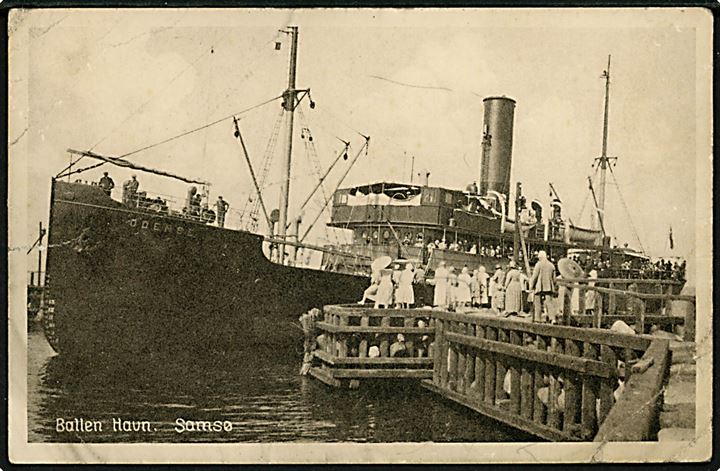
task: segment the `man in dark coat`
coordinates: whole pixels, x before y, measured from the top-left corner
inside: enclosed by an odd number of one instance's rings
[[[225,215],[228,210],[229,206],[228,202],[224,200],[222,196],[218,196],[218,199],[216,203],[217,213],[217,219],[218,227],[224,227]]]
[[[530,289],[534,294],[534,313],[533,320],[537,322],[541,320],[541,316],[544,308],[549,311],[549,306],[547,306],[547,296],[553,297],[556,290],[556,285],[555,266],[548,259],[545,251],[538,252],[538,261],[535,266],[533,272],[530,282]]]
[[[104,172],[103,177],[99,180],[99,185],[104,192],[109,196],[111,195],[111,192],[114,187],[114,182],[107,172]]]

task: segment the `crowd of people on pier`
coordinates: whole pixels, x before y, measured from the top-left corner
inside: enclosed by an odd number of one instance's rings
[[[371,275],[371,284],[357,304],[363,304],[373,300],[375,308],[407,308],[429,306],[452,311],[476,308],[484,308],[506,317],[513,315],[525,316],[534,311],[537,320],[555,323],[557,316],[554,298],[557,294],[557,269],[544,251],[536,253],[537,262],[530,277],[512,261],[503,266],[498,263],[490,273],[482,264],[471,271],[467,265],[458,270],[441,260],[432,278],[426,279],[426,271],[420,267],[416,268],[408,261],[404,266],[397,262],[391,267],[374,271]],[[594,291],[588,291],[585,295],[585,306],[588,311],[594,309]],[[419,287],[427,284],[434,286],[433,299],[423,299],[424,290]],[[573,292],[573,305],[578,305],[578,292]],[[592,270],[589,276],[597,278],[597,271]]]

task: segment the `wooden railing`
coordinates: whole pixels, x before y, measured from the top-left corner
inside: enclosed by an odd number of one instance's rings
[[[432,311],[416,309],[375,309],[355,304],[324,306],[322,320],[315,322],[311,329],[318,347],[312,352],[319,365],[310,368],[309,373],[329,385],[340,386],[359,387],[359,379],[378,378],[431,378],[433,358],[428,350],[434,339],[434,322],[431,318]]]
[[[435,321],[434,367],[432,380],[422,382],[425,387],[485,415],[545,439],[555,441],[592,440],[613,409],[623,402],[627,391],[616,404],[614,396],[619,386],[619,360],[629,365],[647,356],[658,356],[657,365],[663,365],[663,355],[667,356],[667,341],[660,339],[657,349],[651,349],[652,337],[620,334],[603,330],[577,328],[441,311],[431,311]],[[633,384],[632,370],[629,366],[624,369],[626,384]]]
[[[609,327],[616,319],[635,324],[638,333],[645,333],[647,326],[651,324],[669,325],[680,324],[685,325],[685,340],[694,340],[695,328],[695,297],[676,293],[682,285],[677,280],[608,279],[571,278],[557,280],[560,287],[558,300],[561,304],[561,310],[564,324],[570,324],[571,317],[578,325],[588,325],[594,327]],[[595,292],[595,305],[591,315],[586,315],[586,294],[589,290]],[[573,312],[572,298],[574,289],[578,290],[577,312]]]

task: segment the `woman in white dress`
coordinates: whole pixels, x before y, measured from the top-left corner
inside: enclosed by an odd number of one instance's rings
[[[458,275],[457,280],[458,285],[457,290],[457,297],[456,301],[458,306],[462,306],[464,307],[470,304],[472,296],[471,292],[471,288],[472,278],[467,267],[463,267],[462,272]]]
[[[456,304],[457,298],[457,275],[453,266],[448,268],[448,282],[447,299],[446,304],[450,310],[454,310]]]
[[[481,307],[487,307],[489,302],[488,295],[488,281],[489,277],[484,266],[481,264],[478,270],[477,281],[480,290],[479,303]]]
[[[400,308],[409,308],[414,302],[414,295],[412,283],[415,275],[412,264],[408,263],[405,268],[401,273],[399,277],[396,299],[396,304],[398,304]]]
[[[394,286],[392,280],[392,270],[388,269],[383,269],[381,272],[381,277],[377,292],[375,296],[375,302],[374,307],[377,308],[383,307],[384,308],[389,308],[392,306]]]
[[[504,309],[504,289],[505,273],[499,264],[496,266],[496,270],[491,280],[491,284],[492,308],[499,313],[502,313]]]
[[[433,306],[443,308],[447,307],[448,289],[448,278],[449,272],[446,267],[444,261],[440,261],[438,268],[435,270],[434,281],[434,295]]]
[[[505,314],[507,315],[520,313],[522,310],[522,292],[521,273],[516,267],[515,261],[511,261],[508,266],[509,270],[505,278]]]

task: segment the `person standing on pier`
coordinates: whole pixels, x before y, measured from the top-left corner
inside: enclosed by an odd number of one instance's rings
[[[457,279],[458,286],[457,291],[457,302],[458,306],[466,307],[471,303],[472,297],[471,289],[472,279],[470,275],[467,267],[463,267],[463,268]]]
[[[104,192],[109,196],[111,195],[112,188],[113,190],[114,188],[114,182],[107,172],[104,172],[103,176],[99,181],[99,185]]]
[[[433,306],[443,308],[443,309],[447,307],[448,290],[448,284],[449,272],[444,261],[441,261],[435,271],[434,280],[434,295]]]
[[[398,284],[396,299],[396,303],[400,308],[407,309],[415,302],[414,297],[414,293],[412,284],[415,276],[412,264],[408,262],[405,268],[400,274]]]
[[[224,228],[225,216],[229,207],[229,203],[224,200],[222,196],[218,196],[218,199],[215,205],[217,212],[217,219],[218,227]]]
[[[505,300],[504,298],[505,292],[504,294],[505,273],[498,263],[494,274],[490,281],[490,294],[492,297],[491,304],[491,308],[497,312],[498,314],[503,312]]]
[[[383,269],[381,272],[381,276],[376,295],[375,296],[375,302],[374,306],[376,309],[381,307],[384,308],[389,308],[392,306],[394,289],[392,277],[392,270],[388,269]]]
[[[534,294],[534,312],[533,321],[540,321],[544,309],[549,314],[548,298],[553,296],[556,289],[555,266],[548,260],[546,252],[542,250],[538,252],[538,261],[535,266],[533,272],[530,282],[530,289]],[[546,314],[543,320],[547,320],[547,314]]]
[[[585,293],[585,314],[593,315],[596,308],[596,304],[597,292],[593,290],[587,290]],[[598,279],[598,272],[594,268],[589,271],[588,276],[591,279]],[[587,286],[595,286],[595,282],[589,281]]]
[[[489,276],[484,265],[480,265],[478,270],[478,274],[476,275],[479,292],[477,295],[478,302],[481,307],[485,308],[489,307],[488,282]]]
[[[506,317],[513,314],[519,314],[522,310],[522,284],[520,271],[517,269],[514,261],[510,261],[508,266],[509,270],[506,275],[504,287],[505,289],[505,309],[504,314]]]
[[[457,287],[458,283],[457,279],[457,275],[453,266],[448,267],[448,280],[447,297],[446,304],[449,310],[454,311],[456,305],[457,297]]]

